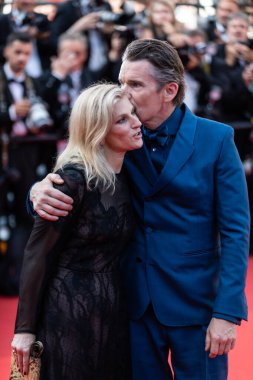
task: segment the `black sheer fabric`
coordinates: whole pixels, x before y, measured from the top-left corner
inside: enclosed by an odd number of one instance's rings
[[[119,271],[120,252],[129,240],[133,227],[133,219],[126,180],[123,174],[117,175],[116,188],[114,195],[110,190],[103,192],[99,190],[87,191],[83,173],[77,166],[68,165],[59,173],[64,179],[64,184],[57,187],[74,199],[74,207],[70,215],[55,222],[49,222],[36,217],[33,230],[25,251],[20,288],[20,297],[15,329],[15,333],[26,332],[36,333],[36,338],[43,342],[45,348],[42,358],[41,379],[46,380],[121,380],[130,379],[130,361],[127,318]]]

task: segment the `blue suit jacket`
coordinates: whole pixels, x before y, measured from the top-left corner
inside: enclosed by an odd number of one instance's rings
[[[122,271],[128,298],[129,309],[131,318],[136,319],[142,316],[148,304],[152,302],[157,317],[164,325],[177,326],[204,324],[209,322],[213,312],[220,313],[242,319],[247,319],[247,309],[244,291],[248,255],[249,217],[248,198],[245,178],[240,159],[233,140],[233,129],[226,125],[194,116],[187,107],[183,106],[184,116],[164,169],[158,177],[154,169],[145,146],[139,150],[128,153],[125,162],[125,167],[129,175],[137,217],[137,225],[134,238],[126,251],[122,261]]]

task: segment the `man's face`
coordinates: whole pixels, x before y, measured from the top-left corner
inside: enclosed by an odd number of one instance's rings
[[[88,56],[87,52],[87,48],[84,46],[82,42],[75,40],[77,41],[71,40],[66,40],[61,43],[61,44],[59,48],[59,57],[60,57],[67,60],[70,59],[72,63],[72,67],[71,65],[73,71],[81,69],[86,61]]]
[[[239,9],[236,3],[232,2],[229,0],[221,0],[218,5],[217,7],[216,16],[218,20],[222,25],[226,25],[228,19],[231,14],[239,11]]]
[[[163,102],[162,90],[158,90],[158,85],[154,77],[154,70],[152,65],[147,60],[143,60],[132,62],[126,60],[122,64],[119,76],[120,83],[136,110],[137,115],[142,123],[147,127],[153,129],[159,126],[163,121],[161,118],[161,113]]]
[[[21,11],[25,12],[29,12],[33,11],[34,5],[35,7],[35,0],[16,0],[14,4],[15,4],[15,7]]]
[[[248,24],[245,20],[238,18],[239,19],[234,19],[229,22],[227,28],[227,33],[229,41],[235,42],[242,41],[246,41],[247,39],[248,28]]]
[[[23,72],[26,66],[31,54],[32,50],[32,44],[30,43],[25,43],[21,41],[17,40],[10,45],[8,46],[4,49],[4,55],[11,68],[13,72],[18,73],[19,73]]]
[[[151,12],[151,16],[152,22],[156,25],[160,26],[161,25],[165,25],[166,23],[173,24],[174,22],[174,17],[172,8],[168,5],[161,3],[153,2],[152,5]]]
[[[252,27],[253,25],[253,5],[249,5],[245,7],[245,13],[247,14],[249,21],[249,23]]]

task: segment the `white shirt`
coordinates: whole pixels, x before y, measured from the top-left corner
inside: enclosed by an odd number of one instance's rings
[[[8,86],[13,98],[15,103],[23,99],[24,97],[24,89],[23,85],[18,83],[19,82],[23,82],[25,79],[25,75],[24,73],[18,76],[16,76],[14,72],[11,69],[9,64],[5,62],[3,69],[5,73],[7,80],[14,79],[16,82],[9,83]],[[27,129],[23,121],[18,118],[15,111],[15,106],[13,103],[9,108],[9,114],[10,118],[14,123],[12,129],[11,136],[23,136],[27,134]]]
[[[185,97],[184,101],[189,108],[193,113],[196,112],[198,104],[198,102],[197,102],[200,85],[189,73],[185,72],[184,76],[186,85]]]

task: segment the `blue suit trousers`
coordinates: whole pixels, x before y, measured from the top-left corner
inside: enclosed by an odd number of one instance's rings
[[[227,355],[218,356],[211,360],[205,350],[205,338],[207,326],[194,326],[172,327],[162,325],[157,319],[152,307],[150,305],[141,319],[130,321],[130,329],[132,353],[132,357],[133,375],[132,380],[213,380],[226,380],[228,371],[228,360]]]

